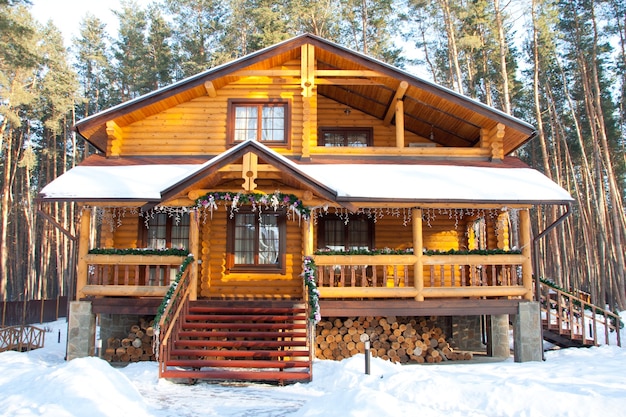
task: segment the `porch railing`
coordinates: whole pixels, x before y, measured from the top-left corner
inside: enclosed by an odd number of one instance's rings
[[[428,298],[457,297],[528,297],[532,290],[530,280],[524,279],[523,266],[526,260],[525,256],[520,254],[474,255],[439,255],[421,256],[409,254],[405,255],[318,255],[314,257],[318,270],[318,284],[322,298],[385,298],[414,297],[418,299]]]
[[[620,326],[620,316],[608,310],[600,308],[576,296],[542,283],[540,287],[540,302],[542,313],[542,319],[546,328],[568,338],[588,344],[591,340],[595,346],[603,340],[604,344],[611,345],[610,335],[615,333],[615,343],[621,347]]]
[[[185,257],[181,256],[153,255],[114,255],[90,254],[85,257],[87,265],[87,276],[86,286],[82,289],[82,293],[88,296],[144,296],[163,297],[167,291]]]

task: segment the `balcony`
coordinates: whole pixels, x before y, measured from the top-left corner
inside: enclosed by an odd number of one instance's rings
[[[530,260],[525,255],[508,253],[483,255],[469,254],[439,254],[435,255],[409,254],[357,255],[315,255],[314,259],[318,269],[318,284],[321,299],[380,298],[413,298],[420,301],[430,298],[519,298],[532,299],[532,284],[530,276]]]

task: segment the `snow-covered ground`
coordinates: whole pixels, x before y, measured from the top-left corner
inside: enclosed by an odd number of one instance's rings
[[[200,383],[192,386],[158,379],[156,363],[135,363],[123,368],[115,368],[98,358],[85,358],[64,362],[66,320],[40,325],[50,330],[46,335],[45,348],[27,353],[5,352],[0,354],[0,416],[96,416],[168,417],[213,416],[229,417],[346,416],[365,417],[442,416],[451,417],[558,416],[611,417],[626,416],[626,348],[607,346],[585,349],[569,349],[547,352],[545,362],[515,363],[512,358],[506,361],[477,363],[452,363],[432,365],[398,365],[372,358],[371,375],[365,375],[363,354],[340,362],[315,361],[313,382],[282,387],[263,384],[222,384]],[[61,343],[56,342],[61,331]]]

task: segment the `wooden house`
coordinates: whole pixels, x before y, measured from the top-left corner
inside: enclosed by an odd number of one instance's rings
[[[509,318],[515,316],[515,360],[533,360],[541,357],[541,334],[533,287],[532,239],[529,212],[536,205],[570,206],[570,194],[511,154],[536,134],[531,125],[471,99],[323,39],[304,34],[80,120],[74,130],[100,151],[43,188],[40,202],[75,201],[81,206],[75,298],[70,311],[68,358],[90,354],[117,355],[120,346],[112,332],[118,326],[158,315],[160,375],[177,378],[310,380],[312,355],[343,356],[333,341],[348,340],[350,353],[363,352],[367,336],[379,325],[403,318],[401,338],[421,333],[425,319],[440,318],[441,333],[459,344],[471,345],[485,325],[490,354],[509,355]],[[132,338],[121,336],[127,347],[138,338],[142,357],[150,357],[142,325]],[[401,352],[410,359],[421,355],[415,348]]]

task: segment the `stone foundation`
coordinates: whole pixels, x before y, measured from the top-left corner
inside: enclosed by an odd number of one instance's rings
[[[85,357],[93,355],[94,351],[95,332],[96,328],[95,323],[95,317],[92,313],[92,306],[90,301],[74,301],[70,303],[70,309],[68,321],[68,334],[67,353],[66,357],[67,361],[77,358]]]
[[[460,350],[469,351],[484,351],[486,346],[482,343],[481,334],[482,336],[481,321],[480,316],[456,316],[451,318],[451,333],[454,346]]]
[[[535,301],[529,302],[520,302],[518,312],[514,321],[514,358],[515,362],[539,361],[543,361],[543,346],[539,303]]]

